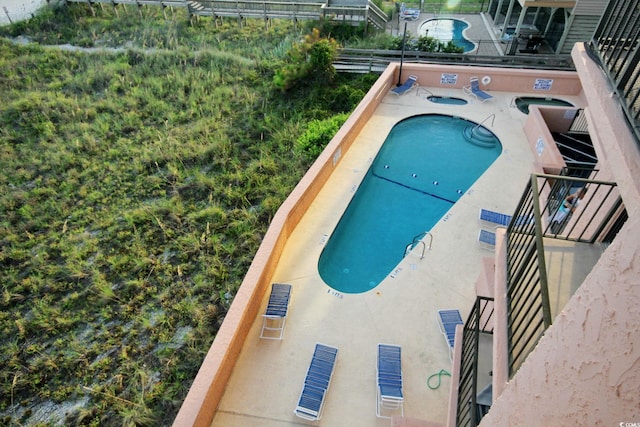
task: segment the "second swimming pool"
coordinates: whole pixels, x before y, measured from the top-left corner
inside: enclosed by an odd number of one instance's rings
[[[472,52],[475,48],[475,43],[467,39],[463,34],[465,29],[469,28],[469,24],[459,19],[441,18],[436,18],[425,21],[419,28],[419,34],[423,36],[429,36],[437,39],[442,42],[447,42],[451,41],[457,46],[463,49],[464,53]]]
[[[373,289],[394,269],[404,256],[404,250],[414,237],[430,230],[498,157],[502,150],[499,140],[487,129],[467,120],[447,115],[429,114],[409,118],[397,123],[392,129],[323,250],[318,265],[320,276],[331,288],[344,293],[361,293]]]

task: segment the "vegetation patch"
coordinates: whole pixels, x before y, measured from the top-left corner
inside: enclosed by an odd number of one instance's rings
[[[294,42],[305,39],[288,21],[275,22],[266,30],[262,21],[247,22],[202,20],[191,26],[179,11],[165,18],[160,8],[142,8],[142,18],[135,9],[95,9],[95,17],[85,4],[51,10],[33,20],[0,29],[6,37],[24,36],[44,44],[126,47],[110,51],[63,51],[30,44],[23,46],[0,38],[0,220],[0,270],[4,271],[0,297],[0,425],[170,425],[219,327],[273,215],[314,159],[296,143],[314,123],[352,110],[378,76],[335,75],[304,88],[294,85],[285,93],[273,83]]]

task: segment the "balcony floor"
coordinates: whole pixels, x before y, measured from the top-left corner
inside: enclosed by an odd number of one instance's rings
[[[593,244],[579,243],[556,239],[545,238],[544,242],[551,313],[553,319],[560,313],[568,301],[583,282],[606,248],[604,244]]]

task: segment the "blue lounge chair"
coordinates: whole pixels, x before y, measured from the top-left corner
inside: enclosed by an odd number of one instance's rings
[[[486,92],[480,89],[478,77],[470,77],[470,86],[463,87],[463,91],[467,94],[473,96],[478,100],[482,102],[493,99],[493,96]]]
[[[484,209],[480,209],[479,219],[482,224],[488,227],[495,228],[500,226],[504,227],[508,227],[511,222],[513,217],[510,215]],[[522,215],[518,216],[514,225],[517,226],[524,226],[533,223],[533,215]]]
[[[478,242],[481,247],[485,249],[491,250],[495,250],[496,240],[496,236],[493,232],[483,229],[481,229],[478,236]]]
[[[479,219],[483,223],[494,228],[498,226],[508,226],[511,221],[512,216],[497,212],[484,209],[480,209]]]
[[[413,21],[419,18],[420,16],[420,9],[415,9],[407,8],[404,3],[402,3],[400,9],[400,19]]]
[[[408,78],[402,85],[395,88],[390,91],[394,93],[399,96],[400,96],[404,94],[409,91],[416,86],[418,86],[417,81],[417,76],[413,75],[412,75],[408,77]]]
[[[308,369],[296,409],[294,411],[295,415],[306,420],[315,421],[321,418],[327,392],[329,388],[337,357],[338,349],[317,342],[310,365]]]
[[[266,310],[263,316],[263,325],[260,338],[271,339],[282,339],[284,334],[284,329],[289,305],[292,286],[289,284],[281,284],[273,283],[271,292]]]
[[[440,329],[445,338],[448,346],[451,360],[453,359],[454,342],[456,326],[463,323],[459,310],[455,309],[449,309],[445,310],[438,310],[438,317]]]
[[[376,416],[382,418],[391,418],[391,414],[398,414],[403,417],[403,384],[401,362],[401,347],[396,345],[386,344],[378,344],[377,371],[377,391]]]

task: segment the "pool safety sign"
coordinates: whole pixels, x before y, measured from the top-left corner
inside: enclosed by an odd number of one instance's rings
[[[539,157],[540,156],[541,156],[544,150],[544,141],[542,137],[540,137],[537,139],[536,146],[536,151]]]
[[[542,79],[538,78],[540,79],[536,79],[534,84],[533,87],[534,90],[543,91],[547,91],[551,90],[553,82],[553,79]]]
[[[454,73],[442,73],[441,78],[441,84],[446,85],[456,85],[457,83],[458,75]]]

